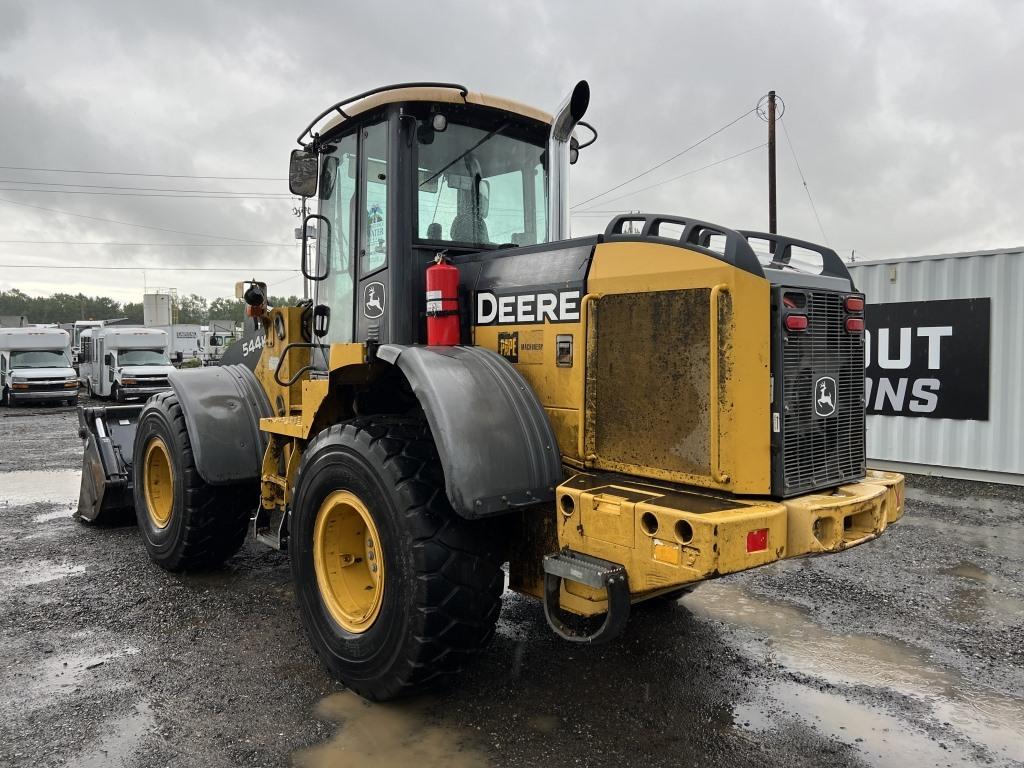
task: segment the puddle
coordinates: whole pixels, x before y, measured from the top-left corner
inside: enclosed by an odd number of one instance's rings
[[[99,741],[89,749],[66,764],[75,768],[109,768],[129,765],[132,757],[145,737],[155,726],[155,717],[147,702],[141,702],[136,705],[131,713],[103,724]]]
[[[983,527],[976,524],[950,522],[921,514],[906,516],[900,520],[899,525],[906,528],[917,529],[923,528],[930,529],[946,537],[953,538],[964,546],[970,546],[986,549],[995,554],[1014,562],[1018,560],[1024,547],[1024,524],[1007,524],[994,527]]]
[[[37,523],[43,523],[59,519],[63,519],[72,520],[72,516],[74,512],[74,507],[61,507],[48,512],[33,516],[32,522]]]
[[[295,765],[305,768],[362,768],[369,765],[378,768],[485,768],[489,764],[484,754],[471,746],[469,739],[456,730],[429,722],[427,716],[428,702],[422,699],[384,704],[372,704],[349,692],[344,692],[322,699],[315,709],[317,717],[340,723],[339,730],[329,742],[299,751],[293,755]]]
[[[753,598],[737,586],[720,581],[706,584],[680,601],[695,615],[751,629],[767,641],[764,651],[767,660],[777,661],[789,669],[836,683],[889,688],[926,702],[939,722],[948,722],[957,733],[1003,757],[1021,758],[1024,739],[1024,700],[1011,698],[964,684],[958,675],[933,663],[923,650],[896,640],[859,634],[832,632],[814,623],[807,612],[792,606]],[[801,696],[800,705],[816,696],[826,697],[827,705],[819,704],[808,713],[824,718],[823,712],[842,705],[842,698],[797,686]],[[866,751],[887,753],[876,741],[860,734],[865,743],[855,745]],[[886,715],[862,707],[871,721],[885,722]],[[783,689],[778,697],[789,701],[792,697]],[[851,741],[846,730],[841,729],[844,740]],[[900,731],[907,731],[908,725],[899,722]],[[737,721],[755,720],[737,715]],[[948,761],[952,753],[942,750]]]
[[[43,584],[86,572],[86,566],[70,563],[58,563],[45,561],[35,561],[17,566],[3,569],[2,582],[7,586],[29,586]]]
[[[46,471],[36,471],[17,471],[0,473],[0,506],[8,505],[12,506],[43,502],[51,502],[56,503],[77,501],[79,495],[80,477],[80,470]]]
[[[939,570],[939,574],[955,576],[979,582],[987,582],[991,580],[991,574],[987,571],[969,562],[962,562],[957,565],[949,568]]]
[[[140,650],[132,645],[112,652],[103,654],[89,654],[53,655],[45,658],[37,664],[29,674],[29,681],[21,686],[32,693],[32,700],[43,700],[44,696],[66,694],[83,685],[92,685],[92,678],[108,663],[119,658],[138,654]]]
[[[794,683],[782,683],[771,687],[766,700],[737,707],[734,716],[736,722],[744,729],[757,731],[774,730],[781,718],[796,718],[814,725],[820,733],[848,744],[859,750],[861,758],[868,764],[880,768],[905,768],[909,766],[942,766],[954,763],[975,764],[975,756],[951,741],[935,740],[924,732],[911,727],[896,717],[871,707]]]
[[[529,728],[541,733],[550,734],[556,731],[561,725],[561,719],[552,715],[538,715],[529,718],[526,722]]]

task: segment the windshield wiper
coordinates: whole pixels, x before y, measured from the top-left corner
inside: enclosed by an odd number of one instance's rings
[[[419,184],[420,188],[437,178],[457,162],[464,158],[494,136],[500,133],[508,127],[510,123],[506,122],[486,135],[474,145],[470,147],[424,181]]]

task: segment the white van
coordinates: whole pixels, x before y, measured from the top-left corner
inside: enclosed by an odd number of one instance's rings
[[[83,335],[80,356],[80,375],[89,394],[121,401],[133,398],[147,398],[153,394],[170,389],[168,374],[174,370],[167,355],[168,338],[164,331],[150,328],[106,326],[93,328]]]
[[[83,333],[87,333],[90,329],[103,326],[106,321],[86,320],[79,320],[74,322],[72,333],[72,344],[73,362],[77,365],[81,361],[79,360],[81,349],[81,337]]]
[[[0,328],[0,401],[4,406],[31,401],[66,401],[70,404],[76,404],[78,399],[78,379],[72,366],[72,357],[69,333],[59,328],[26,328]]]

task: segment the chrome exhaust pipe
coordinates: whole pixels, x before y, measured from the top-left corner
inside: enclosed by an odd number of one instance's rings
[[[588,82],[582,79],[559,106],[555,113],[552,123],[547,146],[548,166],[548,242],[567,239],[570,231],[569,198],[570,139],[574,128],[583,117],[588,107],[590,98],[590,90]]]

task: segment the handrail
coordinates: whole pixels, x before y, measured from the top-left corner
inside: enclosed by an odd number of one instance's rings
[[[284,388],[290,387],[295,383],[308,371],[315,369],[315,365],[311,364],[304,365],[293,375],[286,381],[282,381],[280,377],[280,370],[285,361],[290,350],[305,348],[310,350],[325,346],[321,344],[305,342],[293,342],[286,345],[279,355],[277,364],[274,370],[273,375],[274,381],[280,386]]]
[[[720,225],[696,219],[665,214],[637,213],[616,215],[605,229],[605,241],[650,241],[664,243],[697,251],[760,277],[764,277],[763,268],[755,253],[742,233]],[[665,223],[683,228],[679,236],[661,235],[661,227]],[[709,248],[712,236],[724,237],[725,243],[721,251]],[[625,224],[635,222],[642,223],[641,233],[637,234],[624,232]]]
[[[583,353],[580,368],[583,387],[582,399],[578,424],[577,447],[577,454],[581,462],[585,467],[588,458],[585,454],[584,438],[586,414],[586,352],[589,346],[588,342],[589,326],[587,313],[590,303],[601,299],[601,294],[595,293],[586,293],[580,301],[580,318]]]
[[[317,137],[310,132],[322,119],[332,112],[336,112],[345,119],[351,117],[341,108],[347,105],[376,94],[388,91],[409,88],[442,88],[458,90],[463,98],[469,94],[468,88],[460,84],[440,82],[407,82],[377,87],[339,101],[327,108],[310,122],[297,138],[297,143],[305,149]],[[309,142],[303,143],[303,139],[309,133]]]
[[[852,280],[850,273],[846,265],[834,250],[826,246],[790,237],[750,230],[738,230],[740,234],[748,240],[752,239],[766,241],[771,248],[771,262],[765,266],[772,268],[783,268],[788,267],[800,271],[806,271],[791,266],[792,248],[795,246],[819,254],[822,259],[822,275],[837,277]]]
[[[721,294],[729,292],[729,286],[723,283],[713,286],[710,297],[710,401],[711,472],[714,481],[724,484],[730,483],[730,475],[721,471],[720,460],[720,416],[719,379],[720,372],[719,357],[719,302]]]

